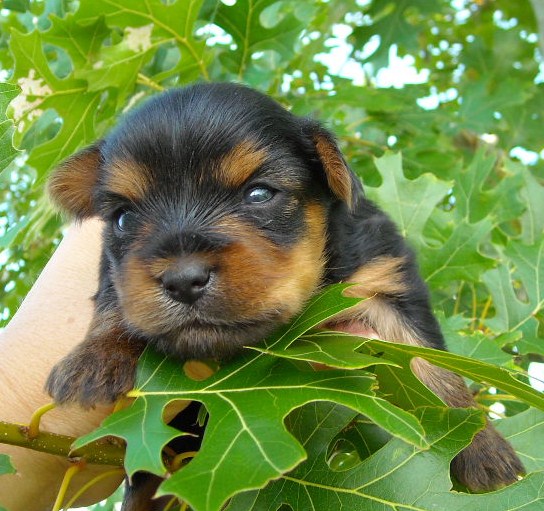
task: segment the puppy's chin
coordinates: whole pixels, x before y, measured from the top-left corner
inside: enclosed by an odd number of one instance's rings
[[[181,359],[205,359],[212,358],[218,360],[226,360],[239,353],[244,346],[254,345],[260,342],[274,331],[283,322],[268,319],[263,321],[248,322],[213,324],[193,321],[163,334],[148,336],[148,343],[163,353]]]

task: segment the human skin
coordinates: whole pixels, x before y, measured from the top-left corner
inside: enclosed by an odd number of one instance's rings
[[[94,219],[69,227],[64,238],[19,309],[4,331],[0,332],[0,420],[27,425],[34,410],[52,401],[42,388],[52,366],[83,340],[92,316],[93,306],[91,298],[97,289],[99,256],[101,248],[101,223]],[[54,502],[64,474],[70,464],[65,458],[0,443],[0,454],[9,454],[17,474],[0,476],[0,506],[12,511],[33,511],[50,510]],[[76,406],[65,406],[46,413],[41,422],[42,430],[77,437],[91,431],[111,412],[111,406],[100,406],[90,410],[84,410]],[[103,480],[78,501],[78,505],[87,505],[107,497],[121,483],[122,475],[118,474]],[[72,480],[67,498],[88,481],[113,467],[88,465]]]

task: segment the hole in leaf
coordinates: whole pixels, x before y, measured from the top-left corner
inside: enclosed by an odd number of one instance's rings
[[[59,78],[65,78],[73,72],[73,64],[67,52],[63,48],[48,44],[44,48],[44,52],[52,72]]]

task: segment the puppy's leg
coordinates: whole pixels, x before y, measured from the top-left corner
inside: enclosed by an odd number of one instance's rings
[[[86,408],[91,407],[99,403],[112,403],[123,394],[133,388],[137,361],[145,346],[145,342],[132,336],[121,327],[114,314],[96,312],[90,328],[83,342],[53,367],[46,383],[46,389],[57,403],[77,403]]]
[[[133,475],[131,485],[127,480],[121,511],[163,511],[172,497],[162,497],[155,500],[153,497],[158,487],[163,480],[162,478],[148,473],[139,472]]]
[[[524,467],[511,446],[500,434],[486,418],[487,427],[476,434],[471,444],[456,456],[452,462],[452,472],[461,483],[473,491],[488,491],[518,481],[518,475],[524,473]],[[412,366],[415,374],[432,390],[450,406],[455,407],[472,407],[477,406],[472,396],[461,377],[442,368],[437,367],[422,359],[414,359]]]
[[[425,286],[418,276],[414,264],[405,258],[382,256],[368,262],[346,280],[360,284],[346,291],[349,295],[368,298],[355,309],[348,311],[335,320],[334,329],[357,333],[358,328],[363,336],[373,331],[377,338],[411,345],[444,348],[443,338],[438,324],[432,313]],[[524,472],[523,466],[512,448],[488,421],[486,427],[475,436],[471,444],[454,458],[451,471],[459,481],[473,491],[491,490],[515,482],[518,475]],[[461,377],[444,369],[436,367],[422,359],[413,359],[412,368],[419,379],[440,397],[448,405],[454,407],[475,407],[476,403]]]

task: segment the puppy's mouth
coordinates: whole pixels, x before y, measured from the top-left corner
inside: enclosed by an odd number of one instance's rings
[[[239,353],[244,346],[257,344],[276,329],[281,322],[277,316],[274,320],[270,316],[257,320],[234,320],[230,321],[222,320],[211,320],[202,321],[194,319],[185,321],[178,326],[162,334],[149,336],[149,342],[162,352],[182,359],[193,358],[204,358],[227,359]]]

